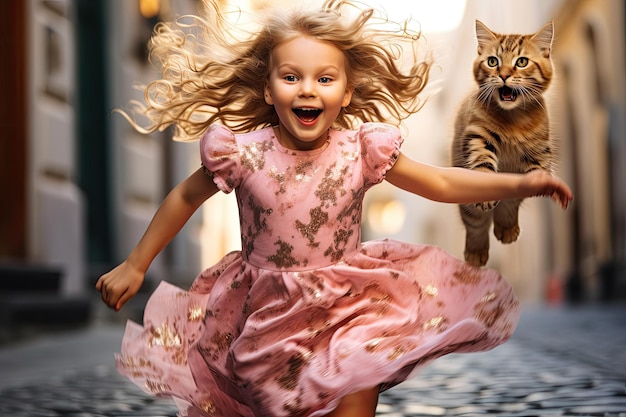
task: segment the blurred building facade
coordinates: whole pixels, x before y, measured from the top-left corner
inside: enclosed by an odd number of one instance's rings
[[[2,60],[16,64],[1,71],[4,90],[2,118],[3,134],[0,158],[2,195],[11,203],[1,208],[0,259],[54,266],[63,270],[62,292],[67,295],[87,293],[99,274],[123,260],[142,235],[161,200],[172,187],[199,166],[198,143],[173,143],[167,132],[141,136],[113,110],[143,96],[134,86],[147,83],[160,74],[148,60],[146,43],[157,21],[196,11],[196,0],[29,0],[24,2],[2,1]],[[474,19],[480,19],[497,32],[533,33],[549,20],[555,21],[554,55],[557,78],[550,92],[549,105],[560,150],[558,174],[572,185],[577,199],[565,213],[547,200],[531,199],[521,209],[522,236],[515,244],[504,246],[493,240],[490,264],[512,281],[523,300],[539,303],[562,292],[574,301],[612,299],[623,290],[623,266],[626,259],[626,188],[621,183],[626,177],[625,7],[622,1],[602,0],[499,1],[496,9],[491,0],[468,0],[461,23],[453,30],[425,35],[437,61],[432,92],[424,109],[406,122],[405,152],[416,159],[447,166],[454,115],[460,101],[472,85],[471,63],[475,56]],[[388,237],[439,245],[461,258],[465,235],[455,207],[432,203],[381,184],[368,195],[364,216],[364,238]],[[155,282],[162,279],[188,285],[198,272],[240,244],[234,196],[219,196],[209,200],[151,267],[148,278]],[[381,221],[385,209],[392,209],[395,226]],[[250,7],[263,7],[268,1],[249,2]]]

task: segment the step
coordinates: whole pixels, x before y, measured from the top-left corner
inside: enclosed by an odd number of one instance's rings
[[[61,284],[62,274],[63,271],[59,268],[49,266],[23,262],[6,262],[0,262],[0,294],[7,292],[29,292],[33,291],[42,292],[58,292]]]
[[[24,326],[50,326],[67,327],[87,324],[91,316],[91,303],[87,297],[70,297],[44,293],[4,293],[0,298],[0,323],[9,328]]]

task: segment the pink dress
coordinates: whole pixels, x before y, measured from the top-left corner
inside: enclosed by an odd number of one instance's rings
[[[202,164],[223,192],[236,190],[242,233],[242,250],[228,254],[219,263],[198,275],[188,292],[162,282],[146,305],[143,327],[129,321],[117,362],[119,371],[149,393],[175,398],[183,416],[322,416],[333,410],[344,395],[375,387],[385,390],[413,376],[420,368],[436,358],[449,353],[488,350],[506,341],[516,328],[520,306],[510,286],[496,271],[471,267],[437,247],[386,240],[360,242],[361,212],[365,190],[382,181],[398,156],[402,140],[395,126],[368,122],[356,131],[331,130],[325,147],[311,151],[295,151],[282,148],[270,128],[236,136],[224,126],[214,124],[201,140]]]

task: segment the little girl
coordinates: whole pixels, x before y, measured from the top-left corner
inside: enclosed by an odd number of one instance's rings
[[[371,10],[350,9],[346,3],[330,0],[319,10],[274,11],[262,16],[263,26],[255,36],[236,42],[216,2],[208,3],[204,14],[183,32],[175,24],[159,26],[152,41],[152,52],[163,64],[163,79],[147,86],[145,112],[152,124],[137,129],[149,132],[175,124],[178,139],[199,138],[202,166],[167,195],[140,242],[122,264],[100,278],[96,286],[108,306],[118,311],[140,288],[149,265],[203,202],[219,191],[236,191],[242,234],[242,250],[231,253],[196,278],[188,292],[161,282],[146,306],[143,327],[129,322],[117,368],[149,393],[175,398],[183,416],[374,416],[379,393],[411,377],[428,362],[447,353],[487,350],[507,341],[516,326],[520,308],[509,284],[496,271],[472,267],[436,247],[385,240],[360,243],[361,210],[365,191],[383,180],[429,199],[453,204],[549,195],[565,208],[573,196],[565,183],[545,172],[536,171],[523,175],[486,173],[425,165],[402,154],[398,123],[421,106],[417,96],[426,85],[430,63],[414,59],[409,71],[400,72],[397,53],[401,45],[414,45],[417,39],[400,24],[398,32],[382,28]]]

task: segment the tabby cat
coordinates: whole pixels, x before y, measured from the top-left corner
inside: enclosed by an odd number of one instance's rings
[[[473,73],[478,86],[462,104],[456,118],[452,152],[452,162],[454,166],[484,171],[524,173],[537,169],[551,170],[554,148],[550,134],[548,114],[543,95],[549,85],[553,75],[551,52],[553,36],[553,22],[548,23],[534,34],[524,35],[494,33],[477,19],[476,24],[477,51],[478,55],[473,64]],[[460,210],[466,233],[464,257],[468,263],[478,266],[486,265],[489,255],[489,230],[493,222],[495,237],[505,244],[516,241],[520,232],[518,212],[522,199],[516,199],[460,205]]]

